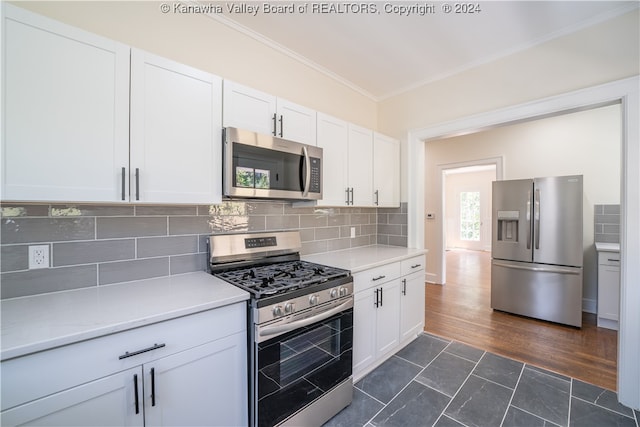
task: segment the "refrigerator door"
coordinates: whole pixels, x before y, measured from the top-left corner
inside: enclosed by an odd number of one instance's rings
[[[583,266],[583,180],[581,175],[541,178],[534,179],[533,211],[533,262],[539,263],[579,267]]]
[[[532,262],[532,223],[533,179],[524,180],[494,181],[492,191],[492,257],[499,259]]]
[[[582,322],[582,268],[558,266],[497,260],[493,259],[492,263],[491,276],[492,285],[491,290],[491,307],[494,309],[559,323],[580,327]]]

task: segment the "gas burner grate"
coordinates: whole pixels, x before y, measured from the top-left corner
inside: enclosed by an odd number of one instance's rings
[[[343,277],[349,273],[344,270],[303,261],[293,261],[236,269],[214,274],[218,277],[249,292],[256,298],[289,292],[339,277]]]

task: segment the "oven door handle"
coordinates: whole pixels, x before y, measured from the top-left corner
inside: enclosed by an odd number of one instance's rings
[[[326,319],[336,314],[349,308],[353,307],[353,298],[349,298],[349,300],[329,310],[310,317],[282,325],[260,328],[258,335],[262,337],[282,334],[299,328],[307,326]]]

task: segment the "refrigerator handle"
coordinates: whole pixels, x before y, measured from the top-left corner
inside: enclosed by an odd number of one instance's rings
[[[535,250],[539,249],[540,239],[540,190],[536,188],[535,193],[534,212],[535,242]]]
[[[526,216],[527,226],[526,228],[527,232],[526,237],[527,245],[527,249],[531,249],[531,192],[530,190],[528,191],[527,200]]]

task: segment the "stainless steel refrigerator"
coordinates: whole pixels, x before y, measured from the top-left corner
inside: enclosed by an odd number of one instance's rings
[[[493,309],[564,324],[581,327],[582,317],[583,237],[583,179],[581,175],[502,181],[493,181],[492,206],[492,257],[491,280],[491,305]]]

